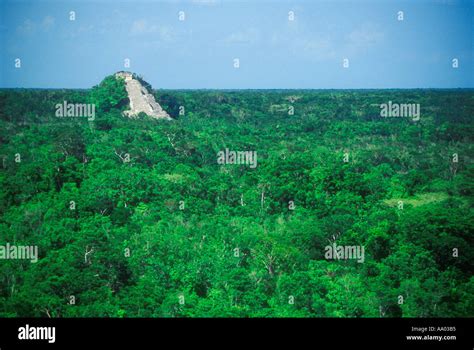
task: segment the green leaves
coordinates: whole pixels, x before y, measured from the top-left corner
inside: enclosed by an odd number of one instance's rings
[[[114,108],[118,109],[122,109],[128,104],[128,100],[124,79],[112,75],[105,78],[99,85],[94,87],[90,93],[90,97],[91,103],[95,104],[97,109],[101,112],[107,112]]]
[[[469,109],[461,109],[458,116],[446,117],[453,108],[439,91],[409,92],[421,103],[429,100],[439,112],[421,127],[401,120],[378,118],[367,106],[391,99],[403,99],[408,91],[348,92],[301,91],[294,103],[295,115],[287,115],[290,91],[160,91],[163,104],[176,113],[182,104],[187,112],[172,124],[149,119],[126,119],[120,114],[128,102],[123,80],[110,76],[90,91],[0,91],[0,103],[8,103],[0,112],[0,154],[6,158],[0,165],[0,243],[15,242],[39,245],[40,258],[37,264],[21,261],[0,261],[0,316],[75,317],[368,317],[473,316],[473,217],[471,212],[473,167],[468,162],[472,141]],[[94,121],[52,118],[50,109],[64,100],[81,103],[88,99],[97,105],[98,116]],[[244,166],[217,164],[216,153],[225,148],[258,151],[258,165],[254,170]],[[349,260],[325,260],[325,246],[333,243],[365,246],[364,264]],[[469,93],[460,91],[456,102],[472,99]],[[451,154],[459,153],[459,166],[452,168]],[[15,162],[15,153],[21,154],[21,162]]]

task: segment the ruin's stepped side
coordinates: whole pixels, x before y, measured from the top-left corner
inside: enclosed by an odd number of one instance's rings
[[[120,72],[115,75],[125,79],[126,89],[130,103],[130,109],[124,112],[125,115],[132,118],[136,118],[141,111],[153,118],[170,120],[172,119],[168,114],[156,101],[154,97],[141,83],[141,82],[133,77],[132,73],[126,72]]]

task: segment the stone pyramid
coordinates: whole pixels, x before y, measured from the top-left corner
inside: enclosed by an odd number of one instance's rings
[[[155,119],[160,119],[173,120],[168,114],[156,101],[154,97],[140,81],[130,72],[118,72],[114,76],[123,78],[125,81],[125,85],[130,103],[130,109],[124,112],[124,115],[130,118],[137,118],[139,113],[142,112]]]

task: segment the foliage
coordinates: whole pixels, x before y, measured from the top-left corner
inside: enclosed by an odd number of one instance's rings
[[[98,85],[92,88],[90,96],[91,103],[95,104],[97,109],[102,112],[107,112],[114,108],[120,108],[124,107],[128,104],[128,100],[124,79],[112,75],[107,77]]]
[[[154,91],[157,98],[185,107],[185,115],[171,122],[147,118],[127,119],[120,114],[126,100],[123,82],[110,77],[90,91],[60,90],[0,90],[0,154],[4,163],[0,170],[0,242],[39,246],[39,262],[0,259],[0,316],[103,317],[449,317],[474,315],[473,186],[472,146],[474,101],[470,90],[276,91]],[[84,118],[54,118],[54,105],[63,101],[81,102],[87,99],[98,105],[95,121]],[[421,118],[417,123],[407,118],[380,118],[378,105],[390,101],[410,101],[421,104]],[[258,165],[254,170],[244,165],[218,165],[216,153],[225,149],[258,151]],[[324,248],[335,239],[339,245],[364,245],[365,261],[325,259]],[[460,155],[457,164],[452,161],[453,153]],[[286,113],[291,105],[296,109],[293,115]],[[459,257],[453,257],[453,247],[459,250]],[[349,153],[349,162],[343,162],[344,153]],[[15,154],[21,154],[21,162],[15,162]],[[289,210],[289,201],[294,201],[295,209]],[[122,161],[128,153],[131,162]]]

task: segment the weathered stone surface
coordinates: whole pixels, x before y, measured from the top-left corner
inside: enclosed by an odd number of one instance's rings
[[[130,109],[124,112],[124,115],[131,118],[136,118],[140,112],[142,112],[153,118],[170,120],[172,119],[168,114],[156,101],[153,95],[143,86],[139,80],[135,79],[132,73],[128,72],[119,72],[115,74],[118,77],[124,78],[130,103]]]

